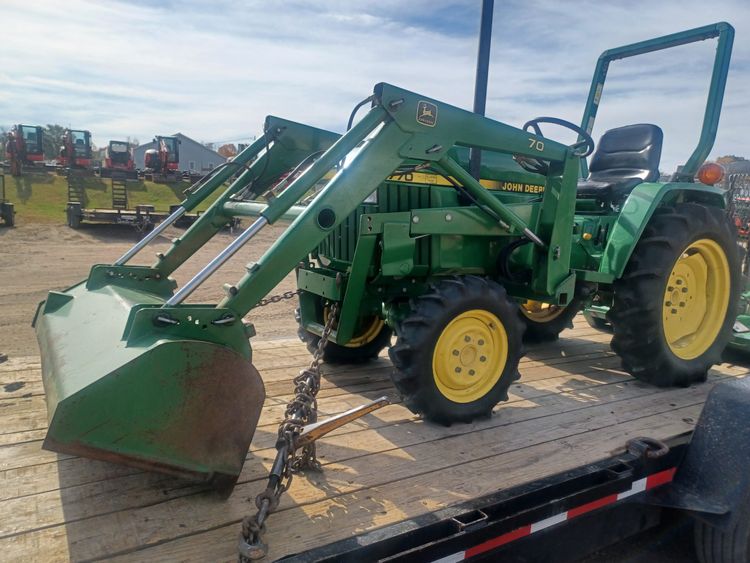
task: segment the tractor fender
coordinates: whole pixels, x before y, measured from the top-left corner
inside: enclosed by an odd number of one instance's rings
[[[661,506],[686,510],[694,517],[718,529],[725,530],[732,526],[741,515],[741,510],[750,500],[750,474],[747,470],[747,461],[750,457],[750,428],[747,424],[747,413],[750,408],[750,379],[746,378],[733,381],[719,383],[712,389],[704,406],[688,447],[670,486],[655,492],[648,502]]]
[[[599,273],[617,280],[621,277],[635,247],[656,209],[662,205],[680,202],[692,202],[724,208],[725,204],[723,192],[720,188],[697,183],[681,183],[642,183],[634,188],[625,202],[617,219],[613,225],[600,264]]]

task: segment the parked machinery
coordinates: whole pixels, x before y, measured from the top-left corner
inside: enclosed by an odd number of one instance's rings
[[[72,169],[87,170],[91,169],[92,157],[91,136],[90,131],[66,129],[63,134],[62,143],[57,161],[58,166],[62,168]]]
[[[163,181],[176,180],[180,178],[179,165],[179,149],[180,141],[177,137],[171,136],[157,136],[153,139],[157,147],[154,149],[149,149],[145,152],[144,163],[146,173],[151,175],[154,181]]]
[[[126,178],[137,179],[137,172],[135,168],[132,151],[129,143],[125,141],[120,141],[110,140],[105,151],[105,156],[103,164],[101,168],[101,177],[107,177],[120,176]]]
[[[657,385],[686,385],[703,380],[729,339],[740,286],[734,227],[724,212],[723,190],[695,179],[715,139],[734,33],[729,23],[718,24],[606,51],[597,65],[581,127],[557,118],[538,117],[517,128],[385,83],[375,85],[368,113],[342,136],[269,116],[264,136],[188,191],[182,205],[114,264],[94,265],[87,280],[68,289],[50,292],[35,318],[50,420],[44,447],[183,475],[234,482],[242,466],[265,398],[262,380],[252,361],[253,326],[243,320],[291,270],[297,274],[301,334],[311,344],[325,336],[324,357],[331,361],[356,361],[376,355],[396,335],[390,355],[394,365],[392,380],[411,410],[441,424],[487,417],[518,377],[523,335],[550,318],[531,318],[520,310],[530,302],[545,304],[550,317],[599,295],[610,301],[614,348],[633,377]],[[657,180],[663,132],[654,124],[627,125],[605,132],[597,146],[590,134],[610,61],[718,36],[718,46],[700,141],[678,174],[669,183]],[[333,169],[335,175],[237,283],[225,286],[226,295],[217,305],[186,302],[195,289],[267,225],[283,219]],[[169,276],[233,217],[256,215],[257,209],[246,202],[265,194],[268,203],[254,223],[180,289]],[[126,264],[153,239],[218,189],[239,170],[241,174],[152,266]],[[274,467],[284,468],[292,451],[313,439],[302,427],[314,418],[314,401],[295,406]],[[568,146],[543,135],[539,124],[556,124],[577,132],[579,140]],[[468,174],[468,146],[483,150],[481,181]],[[298,389],[314,389],[314,373],[305,372],[296,381]]]
[[[14,125],[9,133],[5,145],[5,153],[9,163],[12,176],[21,176],[24,166],[32,166],[36,163],[43,162],[44,158],[43,149],[43,130],[41,126],[22,125]]]

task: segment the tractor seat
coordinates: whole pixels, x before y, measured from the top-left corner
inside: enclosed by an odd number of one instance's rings
[[[643,182],[650,182],[658,180],[660,174],[658,170],[663,142],[663,132],[658,126],[651,124],[636,124],[608,130],[602,135],[596,150],[591,158],[588,178],[578,181],[577,198],[596,199],[602,202],[616,203],[626,198],[635,186]]]

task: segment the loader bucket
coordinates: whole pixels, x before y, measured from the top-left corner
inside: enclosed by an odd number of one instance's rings
[[[99,283],[102,266],[95,266],[88,281],[61,292],[51,292],[39,308],[34,322],[41,353],[43,381],[47,399],[49,426],[43,447],[54,451],[116,462],[194,479],[211,480],[222,486],[233,484],[240,472],[261,411],[265,391],[260,376],[252,364],[247,330],[229,311],[207,306],[160,308],[171,292],[169,284],[132,276],[122,280],[114,275],[120,285]]]

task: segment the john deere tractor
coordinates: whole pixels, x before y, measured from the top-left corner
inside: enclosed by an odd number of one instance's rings
[[[51,422],[44,447],[194,476],[235,478],[240,470],[264,400],[263,381],[251,361],[252,324],[243,320],[291,270],[297,273],[300,333],[312,345],[326,334],[325,358],[330,361],[360,361],[374,356],[391,343],[392,379],[408,407],[431,421],[449,423],[487,416],[517,378],[524,333],[548,337],[595,296],[612,304],[613,346],[632,376],[657,385],[686,385],[703,380],[729,337],[739,289],[735,232],[725,214],[721,189],[694,180],[716,134],[733,37],[732,26],[720,23],[607,51],[599,58],[581,126],[551,117],[538,117],[517,128],[386,83],[376,84],[366,114],[342,136],[274,117],[266,119],[264,136],[195,186],[169,218],[113,264],[94,265],[88,279],[64,291],[51,291],[35,318]],[[597,143],[590,137],[610,61],[710,38],[719,40],[703,126],[698,146],[670,182],[658,182],[662,131],[654,124],[625,125],[606,132]],[[237,283],[225,285],[226,296],[217,304],[187,303],[191,293],[265,226],[291,217],[292,223]],[[178,289],[169,276],[228,222],[237,216],[258,218],[192,279]],[[128,264],[137,252],[234,175],[235,179],[200,218],[150,266]],[[578,140],[569,146],[544,135],[541,127],[555,125],[575,131]],[[470,147],[483,151],[478,179],[468,172]],[[305,206],[294,205],[312,193],[317,195]]]

